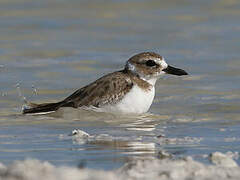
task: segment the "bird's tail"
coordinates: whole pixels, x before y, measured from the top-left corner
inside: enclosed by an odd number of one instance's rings
[[[58,102],[56,103],[52,103],[38,104],[28,103],[26,108],[25,106],[23,109],[23,114],[41,114],[39,113],[43,114],[56,111],[57,110],[61,107],[63,103],[62,102]]]

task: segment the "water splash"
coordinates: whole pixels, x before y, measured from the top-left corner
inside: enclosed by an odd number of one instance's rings
[[[24,103],[22,107],[22,111],[23,110],[31,108],[31,104],[23,94],[20,87],[21,83],[20,81],[19,83],[18,83],[13,87],[16,87],[18,95],[20,98]],[[33,97],[33,96],[38,94],[37,88],[32,84],[32,95],[29,97]]]
[[[30,108],[29,103],[27,99],[23,94],[21,90],[20,85],[22,83],[17,83],[15,86],[17,90],[18,95],[23,102],[25,103],[23,104],[21,110],[22,108],[22,111],[26,109],[29,109]]]
[[[37,95],[38,94],[37,89],[32,83],[32,89],[33,91],[32,96]]]
[[[23,102],[27,104],[28,102],[26,98],[23,94],[20,87],[20,83],[17,83],[15,86],[17,90],[18,95]]]

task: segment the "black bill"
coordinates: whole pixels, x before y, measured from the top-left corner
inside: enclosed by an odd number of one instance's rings
[[[188,75],[189,74],[185,71],[181,69],[176,68],[168,65],[168,67],[166,69],[162,70],[168,74],[176,75],[180,76],[184,75]]]

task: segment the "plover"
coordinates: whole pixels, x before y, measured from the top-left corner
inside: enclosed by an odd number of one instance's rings
[[[75,108],[84,107],[92,107],[101,111],[108,112],[133,113],[139,114],[140,113],[144,113],[148,111],[153,101],[155,94],[155,85],[156,81],[161,75],[166,73],[176,75],[178,76],[187,75],[186,71],[171,66],[166,63],[163,57],[156,53],[152,52],[144,52],[133,56],[127,61],[124,69],[119,71],[114,72],[106,75],[100,78],[86,86],[81,88],[76,91],[71,95],[63,100],[59,102],[53,103],[37,104],[29,103],[29,107],[23,109],[23,114],[34,113],[44,113],[56,111],[60,108],[65,107],[71,107]]]

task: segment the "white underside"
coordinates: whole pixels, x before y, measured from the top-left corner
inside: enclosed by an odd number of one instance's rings
[[[107,105],[98,109],[101,111],[108,112],[131,113],[138,113],[136,114],[144,113],[148,111],[153,101],[155,93],[155,89],[153,85],[150,90],[147,91],[140,88],[136,85],[134,85],[132,89],[128,92],[122,100],[116,104],[112,105]]]

